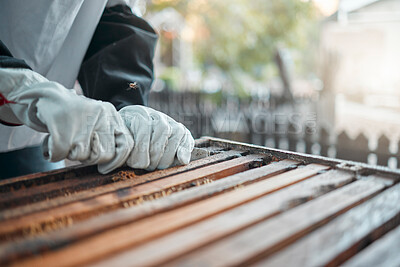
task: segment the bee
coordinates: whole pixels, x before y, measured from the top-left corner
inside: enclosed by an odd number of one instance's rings
[[[137,89],[138,87],[137,83],[135,82],[131,83],[128,83],[128,88],[125,89],[128,91],[133,89]]]

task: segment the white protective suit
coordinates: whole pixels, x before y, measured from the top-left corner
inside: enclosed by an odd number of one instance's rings
[[[83,58],[92,36],[106,4],[108,0],[70,0],[66,1],[60,0],[37,0],[33,1],[21,0],[7,1],[0,2],[0,38],[10,50],[14,57],[24,59],[32,69],[50,80],[59,82],[67,88],[72,88],[74,84]],[[45,135],[26,126],[10,127],[0,124],[0,152],[4,152],[40,144]]]
[[[147,107],[135,105],[124,107],[118,113],[111,104],[79,96],[63,87],[71,88],[76,80],[81,63],[106,3],[106,0],[37,0],[33,1],[14,0],[0,2],[0,39],[9,49],[15,58],[23,59],[33,70],[0,69],[0,91],[7,100],[7,104],[0,106],[0,119],[13,123],[20,123],[28,126],[11,127],[0,125],[0,153],[40,143],[44,136],[34,130],[50,133],[44,140],[43,146],[46,157],[53,161],[57,161],[66,158],[83,162],[99,164],[99,172],[106,173],[126,163],[131,167],[152,170],[156,168],[165,168],[172,164],[175,155],[181,163],[188,164],[194,141],[189,131],[182,125],[164,114]]]

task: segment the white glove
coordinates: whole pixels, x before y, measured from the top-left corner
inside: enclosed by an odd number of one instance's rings
[[[134,140],[134,147],[127,161],[127,165],[133,168],[138,168],[150,170],[159,169],[164,169],[168,167],[173,163],[176,155],[179,162],[183,164],[189,164],[191,153],[194,147],[194,140],[188,129],[165,114],[157,111],[151,108],[138,105],[133,105],[122,108],[119,112],[133,136]]]
[[[39,74],[27,69],[10,69],[0,68],[0,97],[4,98],[0,107],[0,119],[10,123],[24,124],[38,131],[50,133],[43,142],[43,150],[46,158],[52,161],[57,161],[67,158],[71,160],[77,160],[89,164],[98,164],[99,172],[106,173],[123,165],[126,161],[133,147],[133,138],[120,116],[112,104],[105,102],[93,100],[76,94],[74,90],[68,90],[58,83],[49,81]]]

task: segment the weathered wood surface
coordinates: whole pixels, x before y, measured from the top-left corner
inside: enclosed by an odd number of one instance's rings
[[[126,262],[134,262],[139,266],[154,266],[167,263],[172,260],[184,254],[217,240],[251,226],[261,221],[278,214],[290,208],[298,205],[351,182],[354,178],[352,174],[340,171],[331,171],[316,176],[287,188],[283,189],[261,198],[205,221],[183,229],[172,234],[132,249],[102,262],[101,266],[117,266],[122,265]],[[156,255],[153,251],[157,251]]]
[[[15,191],[15,190],[8,192],[0,193],[0,210],[9,209],[14,207],[37,202],[50,199],[59,196],[63,196],[71,192],[77,192],[83,190],[96,187],[107,184],[113,182],[111,176],[100,177],[97,175],[85,176],[84,179],[80,178],[75,178],[64,180],[54,182],[41,185],[33,186],[28,190],[22,189]]]
[[[44,210],[21,217],[0,221],[0,237],[8,235],[10,236],[12,232],[17,233],[21,233],[25,229],[29,229],[33,225],[38,225],[53,221],[56,219],[69,218],[76,220],[83,218],[87,218],[96,214],[116,209],[125,202],[137,199],[141,197],[161,192],[186,183],[189,187],[191,183],[204,178],[211,179],[218,179],[249,169],[252,163],[256,161],[264,158],[264,156],[258,155],[248,155],[197,169],[175,175],[170,176],[150,182],[141,184],[135,187],[121,189],[114,192],[100,195],[93,198],[83,200],[79,202],[73,202],[69,204],[60,206],[49,210]]]
[[[348,267],[362,267],[389,266],[400,266],[400,225],[394,230],[393,230],[381,239],[375,242],[353,258],[347,262],[342,265]]]
[[[108,229],[144,218],[146,216],[153,215],[159,212],[172,209],[194,201],[206,198],[224,191],[230,190],[237,186],[251,183],[260,179],[264,179],[294,168],[297,166],[298,162],[288,160],[284,160],[279,162],[273,162],[263,167],[250,170],[230,176],[229,179],[222,179],[203,186],[191,188],[187,190],[178,192],[168,197],[149,202],[127,209],[120,209],[113,212],[104,214],[83,222],[61,230],[40,236],[39,240],[34,237],[25,239],[11,243],[0,244],[0,262],[5,262],[11,259],[62,247],[66,244],[70,244],[82,238]]]
[[[89,261],[106,255],[136,244],[146,241],[207,218],[214,215],[225,211],[264,195],[289,185],[305,179],[317,173],[321,170],[328,169],[325,166],[313,164],[300,169],[293,170],[283,174],[276,176],[276,179],[270,178],[248,186],[241,190],[237,190],[221,195],[210,198],[166,213],[162,213],[143,220],[102,233],[79,243],[71,245],[67,248],[61,251],[52,253],[45,258],[39,258],[26,262],[27,266],[38,265],[45,265],[50,266],[56,264],[61,260],[63,264],[70,265],[85,263]],[[86,253],[79,253],[82,249],[86,249]]]
[[[209,157],[191,162],[187,165],[183,166],[178,166],[164,170],[160,170],[139,176],[136,176],[135,171],[130,171],[130,174],[134,176],[134,179],[129,179],[118,181],[115,183],[108,184],[103,186],[96,187],[96,190],[86,190],[82,192],[73,192],[73,194],[68,194],[52,199],[52,201],[44,201],[27,205],[12,209],[4,210],[0,212],[0,220],[8,219],[14,217],[16,217],[46,209],[89,198],[94,196],[116,191],[122,189],[127,188],[154,180],[181,173],[201,167],[202,167],[240,156],[240,152],[232,150],[234,151],[227,151],[226,153],[214,155]],[[101,176],[96,172],[95,172],[99,179],[107,179],[108,176]],[[25,179],[16,179],[18,184],[20,180],[25,181]],[[64,174],[69,177],[76,175],[76,174],[71,175]],[[119,177],[118,173],[114,174],[117,178]],[[85,177],[80,177],[80,179],[85,179]],[[92,172],[96,170],[92,168]],[[46,175],[47,177],[52,175]],[[35,179],[41,180],[35,177]],[[10,184],[6,185],[10,187]]]
[[[369,180],[361,180],[334,191],[322,197],[309,202],[256,225],[208,246],[169,263],[170,266],[187,266],[193,265],[220,266],[245,265],[258,259],[269,255],[288,245],[299,238],[316,229],[323,224],[385,188],[386,184],[380,180],[373,179]]]
[[[325,265],[336,266],[342,264],[346,260],[357,253],[371,242],[372,242],[400,223],[400,183],[359,206],[347,212],[321,228],[271,258],[260,263],[259,266],[292,266],[292,264],[304,266],[321,266]],[[400,246],[397,246],[397,254],[400,254]],[[386,260],[380,257],[376,261]],[[396,247],[395,241],[392,245]],[[377,266],[383,266],[378,264]]]
[[[400,201],[400,172],[368,165],[288,152],[208,138],[196,140],[196,145],[212,152],[210,156],[192,162],[185,166],[178,166],[160,171],[148,172],[137,170],[121,169],[110,175],[98,175],[95,166],[80,166],[57,171],[14,178],[0,182],[0,265],[25,266],[233,266],[255,265],[260,266],[338,266],[395,265],[399,263],[398,252],[395,248],[399,247]]]
[[[59,181],[66,180],[77,177],[83,176],[94,173],[96,169],[96,166],[85,166],[79,165],[51,171],[47,172],[32,174],[8,179],[4,179],[0,180],[0,193],[8,192],[25,188],[30,188],[33,186],[35,186]]]

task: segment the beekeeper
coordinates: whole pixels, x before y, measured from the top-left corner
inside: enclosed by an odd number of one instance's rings
[[[0,125],[0,178],[4,178],[62,167],[63,158],[97,165],[100,173],[107,173],[125,164],[131,167],[150,170],[169,167],[176,157],[182,164],[188,164],[194,141],[189,131],[181,124],[164,114],[147,107],[147,98],[153,78],[153,57],[157,36],[149,24],[133,14],[124,1],[90,0],[6,0],[0,3],[0,119],[3,125]],[[77,78],[85,96],[77,95],[72,88]]]

